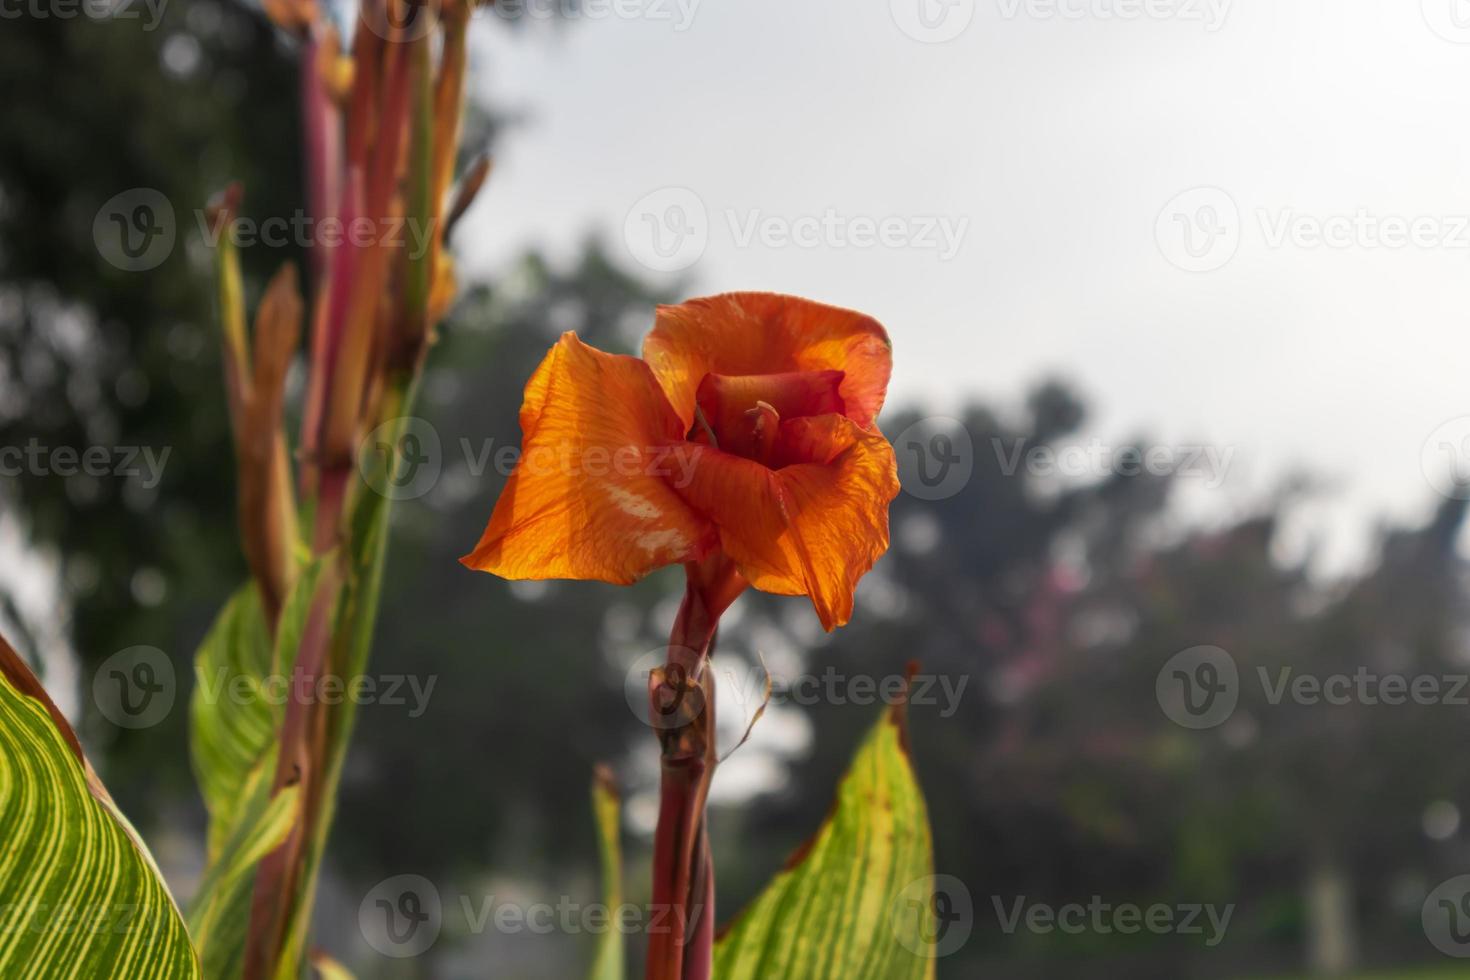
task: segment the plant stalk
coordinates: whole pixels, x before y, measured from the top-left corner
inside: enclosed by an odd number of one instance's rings
[[[718,556],[686,567],[689,581],[670,638],[665,665],[650,674],[650,724],[655,728],[661,743],[660,810],[654,845],[652,897],[656,925],[649,930],[646,980],[710,980],[714,929],[714,871],[708,838],[706,804],[717,761],[714,672],[709,668],[719,617],[745,585],[727,558]]]

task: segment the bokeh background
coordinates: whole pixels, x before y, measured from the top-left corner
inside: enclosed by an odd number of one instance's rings
[[[492,149],[497,170],[455,242],[465,289],[433,355],[418,415],[437,441],[431,474],[397,507],[373,672],[415,680],[427,698],[363,706],[320,902],[317,941],[367,977],[573,978],[586,970],[595,936],[475,926],[485,903],[593,903],[599,894],[588,788],[594,764],[610,763],[624,789],[629,899],[644,900],[657,771],[655,743],[624,690],[669,628],[681,583],[675,570],[627,590],[574,582],[513,586],[460,568],[499,491],[523,381],[561,330],[608,349],[635,350],[658,302],[741,287],[794,292],[875,314],[895,340],[895,384],[881,424],[897,446],[906,486],[892,508],[893,548],[863,584],[853,625],[826,636],[802,601],[746,596],[721,629],[722,715],[732,745],[758,704],[762,658],[777,685],[774,704],[718,778],[713,816],[722,919],[736,911],[819,824],[850,754],[881,708],[871,692],[917,658],[930,692],[912,708],[913,743],[961,941],[938,965],[941,978],[1470,977],[1470,828],[1470,684],[1464,507],[1470,476],[1470,13],[1455,0],[1053,0],[567,1],[483,9],[476,17],[468,150]],[[155,0],[102,9],[38,0],[4,9],[0,55],[0,446],[26,450],[0,459],[0,625],[36,665],[183,897],[202,866],[203,814],[185,748],[192,651],[243,574],[209,267],[195,214],[214,190],[239,178],[253,220],[301,212],[295,52],[252,4],[230,0]],[[421,957],[385,958],[359,927],[358,908],[382,880],[409,873],[432,881],[446,908],[441,936]],[[175,664],[174,707],[148,728],[119,727],[93,697],[100,664],[134,646],[156,647]],[[175,241],[148,270],[119,269],[96,231],[110,201],[144,188],[169,204]],[[282,260],[309,261],[309,241],[243,249],[252,296]],[[57,450],[104,449],[108,472],[59,475]],[[1128,914],[1158,908],[1157,927],[1121,930]]]

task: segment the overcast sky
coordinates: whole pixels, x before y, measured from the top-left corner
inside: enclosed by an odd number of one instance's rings
[[[588,13],[560,31],[523,4],[512,9],[534,29],[516,32],[481,25],[474,90],[530,116],[504,143],[495,176],[461,241],[470,269],[494,273],[532,242],[566,257],[591,228],[601,228],[626,266],[654,277],[692,276],[699,292],[771,288],[869,311],[887,325],[896,346],[892,400],[951,412],[967,395],[1011,405],[1040,375],[1059,372],[1077,383],[1096,411],[1087,436],[1110,442],[1145,430],[1164,449],[1207,443],[1230,462],[1220,489],[1209,472],[1189,483],[1192,513],[1220,517],[1246,508],[1297,465],[1338,481],[1329,503],[1302,515],[1298,532],[1327,535],[1334,565],[1360,556],[1370,516],[1421,520],[1437,498],[1424,466],[1442,478],[1470,423],[1430,436],[1470,408],[1470,3],[1454,0],[850,0],[588,0]]]

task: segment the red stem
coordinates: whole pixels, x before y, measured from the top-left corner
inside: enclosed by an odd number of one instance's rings
[[[684,980],[712,980],[712,955],[714,940],[714,912],[715,906],[714,867],[708,837],[707,822],[703,818],[697,854],[697,874],[692,891],[697,903],[691,909],[693,934],[690,938],[686,953],[683,976]]]
[[[699,959],[687,940],[687,927],[692,915],[698,914],[701,922],[708,918],[709,909],[691,909],[689,853],[693,850],[689,832],[691,821],[699,825],[698,832],[703,830],[704,814],[695,801],[700,796],[696,786],[705,773],[666,765],[662,771],[660,815],[655,839],[652,901],[654,914],[651,920],[646,975],[649,980],[682,980],[686,962]]]
[[[322,26],[315,23],[307,32],[300,61],[300,72],[303,137],[309,214],[318,224],[332,217],[338,205],[342,147],[340,112],[321,79]],[[312,294],[318,289],[326,274],[329,254],[318,241],[311,250]]]
[[[687,566],[688,585],[670,637],[666,665],[650,677],[650,719],[660,738],[662,754],[659,819],[655,836],[651,899],[656,914],[649,934],[646,980],[709,980],[711,974],[714,910],[714,870],[708,841],[706,802],[716,763],[714,674],[707,667],[720,614],[745,586],[727,558],[720,557]]]
[[[272,794],[289,785],[301,784],[303,800],[303,819],[299,819],[285,841],[262,860],[256,872],[242,976],[246,980],[263,980],[273,974],[295,896],[300,866],[299,857],[306,845],[313,823],[306,817],[314,810],[314,788],[320,784],[310,749],[315,701],[300,701],[295,696],[296,691],[316,690],[316,682],[324,673],[326,649],[330,641],[330,616],[336,595],[335,578],[321,584],[310,611],[301,642],[300,654],[292,674],[292,697],[288,703],[280,740],[280,747]]]
[[[355,210],[352,185],[348,185],[348,200],[342,201],[342,142],[341,113],[320,77],[319,60],[322,44],[320,25],[313,25],[303,47],[300,66],[300,91],[306,170],[307,204],[312,217],[321,223],[346,208]],[[333,283],[339,291],[351,283],[350,267],[343,268],[343,258],[350,262],[352,250],[340,247],[328,248],[319,240],[311,251],[310,302],[314,313],[301,448],[308,465],[301,467],[299,492],[303,500],[315,494],[315,464],[319,450],[320,429],[335,347],[333,300],[327,293]],[[340,307],[344,301],[337,296],[335,305]]]

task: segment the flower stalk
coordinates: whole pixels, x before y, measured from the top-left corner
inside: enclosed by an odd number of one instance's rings
[[[668,644],[666,662],[648,678],[649,720],[661,743],[660,804],[654,847],[652,899],[668,926],[650,931],[646,980],[710,980],[713,948],[714,878],[705,805],[717,764],[714,673],[708,666],[720,616],[747,586],[770,593],[808,596],[822,627],[831,630],[850,620],[857,582],[888,547],[888,505],[899,489],[894,451],[875,424],[891,370],[891,343],[878,321],[854,311],[769,293],[731,293],[659,308],[639,358],[597,351],[569,331],[553,346],[526,385],[521,411],[522,459],[586,460],[589,466],[516,466],[475,549],[461,559],[466,566],[512,579],[591,579],[627,585],[668,564],[684,565],[687,587]],[[622,466],[593,467],[594,459],[621,460]]]
[[[387,502],[370,497],[357,473],[362,438],[408,413],[437,323],[452,302],[454,280],[442,217],[457,154],[470,0],[446,0],[441,11],[406,0],[363,0],[350,51],[345,52],[315,0],[267,0],[266,14],[300,41],[300,91],[308,207],[317,219],[335,218],[350,228],[365,220],[380,230],[413,219],[429,238],[418,254],[383,233],[313,251],[307,277],[311,314],[307,385],[295,480],[284,425],[285,375],[299,342],[304,309],[294,269],[284,268],[272,281],[258,310],[253,339],[246,335],[242,280],[236,250],[229,234],[216,234],[226,385],[240,475],[243,546],[273,633],[304,553],[320,564],[294,658],[291,690],[277,734],[270,791],[299,788],[298,818],[287,836],[256,868],[241,974],[247,980],[296,976],[304,957],[309,912],[354,715],[353,707],[294,695],[362,671],[376,607]],[[212,211],[215,231],[228,230],[240,208],[240,190],[233,187]],[[484,177],[480,170],[452,203],[456,215],[466,208]],[[396,440],[380,463],[393,473]]]
[[[651,672],[649,683],[650,723],[659,736],[661,753],[660,807],[654,845],[653,908],[667,911],[667,928],[650,931],[646,980],[709,980],[713,948],[714,871],[709,848],[706,806],[711,782],[717,765],[715,674],[709,667],[720,616],[746,585],[728,558],[720,555],[686,565],[686,591],[673,627],[664,666]]]

